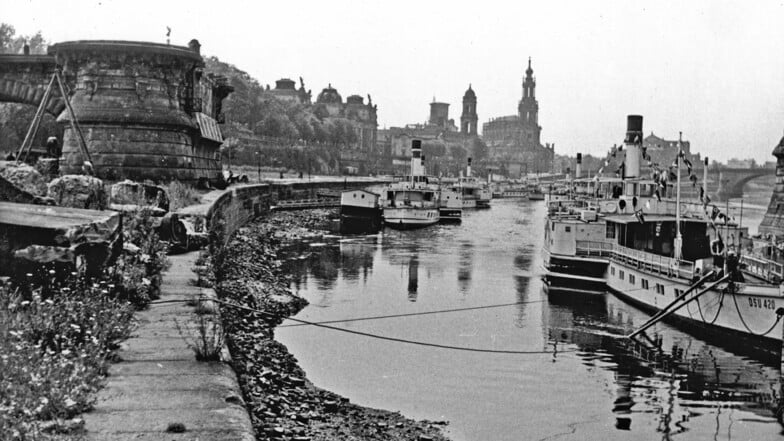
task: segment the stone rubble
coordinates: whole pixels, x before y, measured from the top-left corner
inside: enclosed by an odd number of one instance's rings
[[[324,234],[310,229],[322,225],[330,218],[324,210],[273,214],[268,223],[260,222],[241,229],[224,249],[212,257],[219,296],[223,301],[240,304],[263,312],[243,310],[225,305],[221,308],[234,368],[237,373],[258,439],[303,441],[346,440],[447,440],[442,431],[444,422],[414,421],[394,412],[359,406],[336,394],[314,386],[285,346],[274,340],[274,327],[306,306],[307,301],[290,293],[288,279],[280,271],[280,262],[276,256],[280,239],[294,239]]]
[[[17,165],[15,161],[0,161],[0,178],[7,181],[18,189],[36,196],[45,196],[47,193],[47,179],[33,167],[27,164],[21,162]]]
[[[48,185],[48,190],[47,195],[53,199],[58,206],[77,208],[104,210],[107,206],[107,197],[104,182],[100,179],[92,176],[84,175],[65,175],[51,181]]]

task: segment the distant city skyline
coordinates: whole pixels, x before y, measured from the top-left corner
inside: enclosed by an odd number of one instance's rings
[[[542,143],[555,143],[557,154],[573,155],[578,152],[600,156],[624,138],[626,114],[644,115],[644,132],[675,140],[681,130],[694,151],[725,163],[729,158],[754,158],[759,164],[775,159],[770,153],[784,133],[784,57],[779,56],[784,40],[784,28],[779,22],[784,12],[783,1],[739,2],[556,2],[549,4],[510,4],[492,1],[461,8],[445,2],[400,2],[380,4],[344,1],[265,5],[229,0],[220,3],[76,0],[69,3],[37,0],[17,1],[0,0],[3,15],[0,21],[13,25],[21,36],[40,31],[49,42],[86,39],[112,39],[165,42],[168,25],[172,44],[185,45],[194,37],[202,43],[202,54],[233,64],[265,84],[274,85],[275,79],[303,77],[314,96],[330,83],[344,96],[370,94],[378,107],[379,128],[425,122],[432,99],[450,103],[450,118],[460,119],[462,95],[470,84],[476,93],[480,127],[492,118],[516,114],[529,55],[536,78]]]

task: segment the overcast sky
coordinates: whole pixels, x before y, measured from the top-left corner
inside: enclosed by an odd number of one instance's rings
[[[370,95],[378,106],[380,128],[426,121],[431,99],[452,103],[449,116],[459,121],[462,95],[470,83],[477,94],[480,124],[491,118],[515,113],[528,56],[532,57],[537,86],[543,142],[555,142],[557,152],[572,155],[578,151],[600,155],[624,137],[626,114],[643,114],[645,134],[653,133],[674,140],[682,130],[694,150],[713,158],[752,157],[759,161],[774,160],[770,153],[784,134],[784,0],[740,2],[700,1],[507,2],[355,1],[223,1],[0,0],[0,21],[12,24],[20,35],[41,31],[49,42],[85,39],[114,39],[165,42],[166,26],[172,27],[171,44],[185,45],[194,37],[202,43],[202,54],[213,55],[250,73],[263,84],[273,84],[280,77],[303,78],[315,97],[329,82],[345,97],[351,94]]]

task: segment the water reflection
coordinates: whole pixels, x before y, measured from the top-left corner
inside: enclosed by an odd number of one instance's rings
[[[302,241],[287,244],[281,252],[283,270],[291,276],[292,287],[297,291],[306,289],[309,278],[315,279],[319,289],[327,291],[335,288],[338,279],[349,281],[360,281],[366,283],[372,272],[374,257],[378,244],[378,237],[371,236],[349,240],[334,240],[323,242]]]
[[[717,414],[714,421],[716,432],[729,416],[720,417],[721,410],[747,411],[772,421],[780,389],[780,371],[775,354],[754,358],[737,354],[714,342],[710,344],[664,323],[657,324],[650,334],[653,339],[660,342],[667,359],[655,357],[645,351],[635,351],[623,337],[648,319],[648,315],[611,295],[580,295],[556,291],[548,294],[549,307],[545,309],[549,340],[576,345],[585,366],[590,369],[599,368],[614,373],[614,397],[612,411],[616,418],[615,428],[619,430],[632,430],[634,414],[654,414],[658,416],[657,431],[663,434],[662,439],[690,430],[690,419],[712,412]]]
[[[474,254],[473,245],[471,242],[465,241],[460,246],[457,276],[458,286],[461,293],[465,294],[470,291],[471,286],[473,259]]]
[[[301,244],[283,258],[292,278],[292,289],[312,302],[297,317],[313,321],[342,321],[335,325],[389,337],[461,347],[535,351],[556,349],[557,353],[526,356],[476,353],[384,342],[307,326],[277,328],[276,335],[292,351],[315,384],[336,391],[361,404],[398,410],[415,418],[449,420],[449,436],[456,441],[483,439],[514,441],[521,439],[601,440],[722,439],[770,439],[781,431],[772,417],[772,404],[778,397],[778,358],[741,351],[698,334],[685,333],[662,323],[653,328],[651,336],[659,340],[671,361],[666,363],[625,344],[623,337],[650,316],[609,295],[543,293],[540,272],[544,204],[500,201],[490,210],[467,213],[461,225],[437,226],[416,231],[385,231],[377,236],[326,239],[323,244]],[[387,318],[368,320],[342,320],[383,316]]]
[[[417,298],[418,283],[418,278],[419,264],[418,257],[415,253],[409,260],[408,271],[408,301],[415,302]]]

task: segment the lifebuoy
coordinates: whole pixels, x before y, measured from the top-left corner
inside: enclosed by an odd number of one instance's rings
[[[615,213],[617,208],[616,203],[613,201],[604,201],[600,203],[600,211],[604,213]]]

